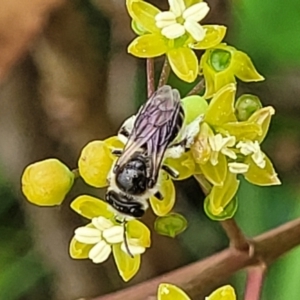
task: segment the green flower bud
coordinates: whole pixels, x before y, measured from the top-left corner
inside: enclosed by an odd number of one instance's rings
[[[260,100],[257,96],[250,94],[245,94],[241,96],[240,96],[237,101],[235,105],[235,112],[236,116],[239,121],[244,121],[248,120],[251,115],[262,107]]]

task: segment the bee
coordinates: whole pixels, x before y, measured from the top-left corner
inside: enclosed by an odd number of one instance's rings
[[[179,175],[177,171],[163,164],[164,159],[169,156],[174,157],[179,157],[192,143],[195,136],[199,130],[200,119],[193,122],[192,126],[187,127],[184,134],[178,138],[184,123],[184,111],[181,102],[179,91],[166,85],[157,90],[140,109],[136,115],[125,121],[118,134],[119,138],[126,142],[124,150],[116,149],[112,152],[119,156],[108,177],[109,185],[106,195],[106,200],[111,206],[115,210],[116,214],[125,220],[142,217],[147,209],[150,196],[154,195],[160,200],[164,200],[158,189],[158,179],[160,170],[162,169],[175,178]]]

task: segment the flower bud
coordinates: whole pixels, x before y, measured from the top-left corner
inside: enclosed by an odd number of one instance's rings
[[[235,105],[235,112],[236,116],[239,121],[244,121],[248,120],[251,115],[262,107],[260,100],[257,96],[249,94],[245,94],[238,98],[238,99]]]
[[[79,170],[81,176],[87,184],[100,188],[107,186],[107,177],[112,166],[113,161],[112,156],[108,147],[103,141],[92,141],[83,148],[81,155],[78,162]]]
[[[26,168],[23,174],[22,179],[22,190],[27,199],[31,202],[37,205],[44,206],[48,206],[59,205],[64,199],[66,195],[72,187],[74,180],[74,175],[63,163],[56,159],[48,159],[30,165]]]

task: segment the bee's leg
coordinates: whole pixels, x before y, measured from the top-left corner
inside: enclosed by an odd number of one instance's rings
[[[126,137],[127,139],[129,137],[130,133],[125,127],[123,127],[119,130],[118,134],[120,134]]]
[[[166,165],[164,165],[163,164],[162,169],[168,173],[168,174],[174,178],[178,178],[179,176],[179,172],[176,170]]]
[[[158,191],[154,194],[154,198],[155,197],[159,200],[161,201],[165,199],[164,198],[162,194]]]
[[[119,155],[120,157],[123,152],[123,149],[120,149],[116,148],[112,150],[111,153],[119,157]]]

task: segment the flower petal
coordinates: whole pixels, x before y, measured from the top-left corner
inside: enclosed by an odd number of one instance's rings
[[[191,147],[191,152],[194,159],[197,164],[204,164],[209,160],[211,152],[211,149],[209,143],[209,136],[213,136],[213,132],[209,125],[207,123],[203,122],[200,127],[200,131],[198,135],[195,139],[194,143]]]
[[[155,16],[156,24],[157,27],[159,28],[163,28],[176,23],[176,17],[173,12],[169,11],[163,11],[165,12],[161,12]]]
[[[192,155],[190,151],[187,151],[182,154],[179,158],[170,158],[172,157],[167,158],[164,162],[164,164],[179,172],[179,176],[175,178],[176,177],[172,177],[173,180],[183,180],[188,178],[192,176],[194,172],[195,168],[195,164]]]
[[[179,288],[174,285],[166,283],[161,283],[159,286],[158,290],[157,299],[160,300],[174,300],[178,299],[183,300],[190,300],[190,299],[186,293]]]
[[[119,225],[117,225],[110,228],[104,230],[102,234],[103,234],[103,237],[108,243],[113,244],[120,243],[123,241],[124,237],[124,227]]]
[[[227,173],[227,162],[226,158],[223,154],[219,153],[217,166],[212,165],[210,161],[204,164],[199,165],[202,172],[206,179],[214,185],[218,186],[222,186],[224,183]]]
[[[266,135],[267,135],[271,120],[272,115],[274,115],[275,111],[273,107],[269,106],[267,107],[265,107],[258,110],[251,115],[249,119],[249,122],[252,122],[260,126],[261,128],[261,132],[256,136],[255,137],[255,138],[260,144],[264,139]]]
[[[133,55],[137,57],[144,58],[148,58],[157,57],[162,55],[166,53],[167,49],[166,43],[164,38],[160,35],[156,34],[148,34],[135,38],[128,47],[128,52]]]
[[[76,229],[75,230],[75,238],[78,242],[86,244],[95,244],[101,241],[101,233],[98,229],[84,226],[85,227],[80,227]]]
[[[237,191],[239,186],[239,182],[236,178],[236,174],[230,173],[232,172],[227,172],[227,175],[225,180],[223,186],[213,186],[213,187],[209,195],[210,203],[210,210],[213,215],[219,215],[223,212],[225,208],[233,198],[235,195]]]
[[[112,218],[114,214],[110,211],[110,209],[109,205],[105,202],[101,200],[91,196],[85,195],[83,195],[78,197],[70,204],[71,208],[79,214],[86,218],[91,219],[95,217],[104,216],[102,217],[108,218]]]
[[[147,248],[150,247],[151,241],[151,233],[149,229],[146,225],[141,222],[137,220],[130,220],[127,224],[127,232],[130,239],[135,239],[139,240],[139,244],[143,247]]]
[[[206,34],[206,30],[198,23],[196,21],[190,20],[186,20],[184,24],[184,26],[186,30],[193,38],[195,40],[199,42],[203,40]]]
[[[159,191],[162,195],[164,200],[160,200],[153,196],[150,197],[150,204],[154,213],[158,216],[163,216],[169,213],[172,209],[175,203],[175,196],[176,194],[174,185],[171,179],[170,178],[166,180],[163,180],[159,186]]]
[[[112,247],[105,242],[103,240],[98,243],[91,249],[89,253],[89,257],[93,262],[94,263],[101,263],[107,260],[111,253],[112,252],[111,248]]]
[[[214,97],[211,101],[207,110],[205,117],[205,121],[211,125],[216,125],[214,126],[222,125],[229,122],[237,121],[234,111],[234,104],[236,89],[236,84],[229,84],[220,90]]]
[[[236,76],[241,80],[247,82],[256,81],[260,81],[264,80],[264,77],[259,74],[255,68],[249,56],[245,53],[241,51],[235,51],[233,55],[233,60],[232,69],[233,69]]]
[[[178,23],[175,23],[163,28],[161,32],[162,35],[169,39],[175,39],[180,37],[185,34],[185,30],[184,26]]]
[[[109,150],[109,149],[103,141],[92,141],[85,146],[82,151],[78,163],[80,175],[86,183],[95,187],[102,188],[107,186],[107,177],[111,168],[113,163],[113,159]]]
[[[114,226],[113,222],[108,219],[104,217],[100,216],[101,217],[95,217],[92,219],[92,223],[94,227],[101,231],[103,231]]]
[[[118,136],[113,136],[111,137],[110,137],[105,140],[104,139],[104,143],[109,149],[111,151],[115,149],[123,149],[124,147],[124,143],[120,140]]]
[[[125,282],[129,281],[138,271],[140,267],[141,261],[141,256],[136,254],[133,258],[128,255],[129,254],[121,250],[121,245],[119,244],[114,244],[112,248],[113,248],[113,253],[114,259],[120,275]]]
[[[78,242],[75,238],[74,236],[70,242],[69,251],[71,258],[76,259],[84,259],[88,258],[89,252],[93,247],[95,245],[91,244],[87,244]]]
[[[264,158],[266,162],[266,166],[263,169],[256,165],[254,161],[253,161],[251,157],[246,157],[248,158],[244,161],[250,165],[248,172],[245,175],[245,179],[249,181],[250,183],[261,186],[266,186],[277,185],[281,184],[281,183],[273,166],[271,161],[270,160],[266,155]]]
[[[244,163],[232,162],[230,163],[228,163],[229,171],[234,174],[241,174],[246,173],[249,169],[249,165]]]
[[[214,78],[215,82],[215,88],[217,92],[225,86],[231,84],[236,84],[236,80],[234,74],[230,68],[227,69],[221,72],[218,72],[216,73]]]
[[[146,251],[145,247],[144,247],[140,245],[138,240],[133,239],[129,239],[128,242],[128,247],[131,254],[135,256],[136,255],[142,254]],[[122,242],[121,246],[121,250],[126,253],[128,252],[127,248],[124,242]]]
[[[159,9],[149,3],[145,1],[139,1],[127,0],[126,3],[128,11],[131,17],[147,31],[150,33],[159,33],[160,29],[156,26],[155,17],[160,11]]]
[[[187,82],[191,82],[195,81],[196,78],[198,73],[198,60],[194,52],[191,49],[182,47],[180,48],[170,50],[167,54],[169,62],[174,73],[181,79]]]
[[[235,136],[238,141],[241,140],[252,140],[262,133],[261,127],[257,124],[253,123],[255,122],[243,121],[245,122],[230,122],[220,125],[222,126],[216,127],[216,131],[221,133],[224,135],[230,135]]]
[[[168,0],[170,8],[170,9],[176,16],[177,17],[181,16],[182,14],[185,10],[185,5],[184,0]]]
[[[205,17],[208,13],[210,9],[207,3],[205,2],[200,2],[202,3],[195,4],[186,9],[183,14],[183,18],[186,20],[192,20],[196,22],[199,22],[205,18]]]
[[[223,39],[226,33],[227,28],[225,26],[215,25],[205,25],[202,27],[206,30],[205,34],[204,39],[199,42],[192,44],[188,45],[192,48],[195,49],[205,49],[212,48],[219,44]]]
[[[226,285],[226,286],[221,287],[214,291],[210,296],[205,298],[205,300],[236,300],[236,295],[234,290],[230,285]]]
[[[203,96],[206,99],[208,99],[214,96],[216,92],[215,85],[215,76],[216,72],[209,66],[207,62],[206,62],[209,56],[207,50],[202,56],[200,62],[200,75],[203,74],[205,81],[205,92]]]

